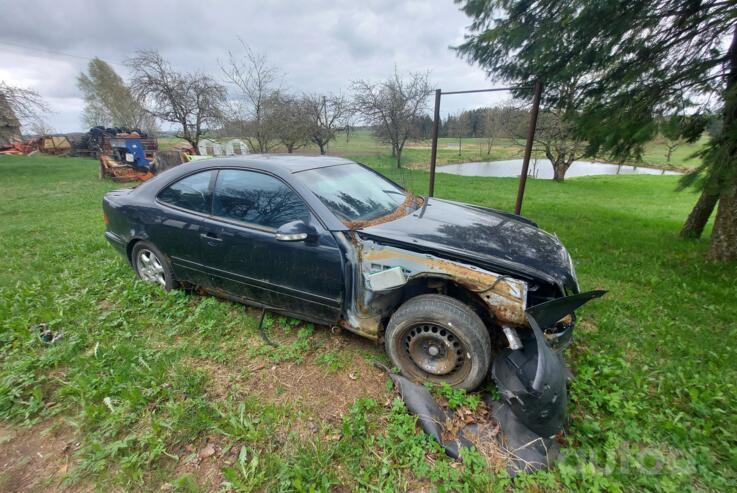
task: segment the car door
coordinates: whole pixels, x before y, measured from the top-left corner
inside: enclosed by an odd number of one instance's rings
[[[279,178],[262,172],[237,169],[224,169],[219,171],[213,190],[212,218],[207,221],[203,249],[203,259],[212,277],[213,286],[241,298],[281,310],[309,320],[328,323],[337,321],[340,316],[343,293],[342,255],[332,234],[323,227],[298,194]],[[301,241],[278,241],[274,234],[281,225],[300,219],[314,227],[317,233],[312,239]]]
[[[212,191],[212,187],[216,174],[215,169],[192,174],[180,179],[161,190],[156,197],[156,210],[151,214],[146,215],[150,218],[146,228],[149,240],[169,258],[176,278],[181,281],[187,281],[197,285],[208,286],[210,279],[203,266],[201,245],[206,216],[210,214]]]

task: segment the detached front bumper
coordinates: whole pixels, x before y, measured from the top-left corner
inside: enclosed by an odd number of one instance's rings
[[[606,291],[593,291],[561,298],[528,308],[525,313],[532,330],[530,336],[522,341],[522,348],[514,350],[508,348],[501,352],[494,361],[492,373],[503,401],[493,404],[493,416],[499,421],[507,448],[518,458],[519,469],[537,469],[550,466],[552,459],[551,452],[556,449],[553,439],[563,428],[566,418],[567,396],[567,371],[561,352],[572,340],[574,310],[591,300],[603,296]],[[568,315],[572,316],[570,324],[556,325],[559,321]]]

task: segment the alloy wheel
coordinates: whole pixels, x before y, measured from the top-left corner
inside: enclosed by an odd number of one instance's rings
[[[137,257],[137,269],[142,279],[149,282],[157,283],[163,286],[166,286],[166,275],[164,267],[162,263],[155,253],[145,248],[139,251]]]

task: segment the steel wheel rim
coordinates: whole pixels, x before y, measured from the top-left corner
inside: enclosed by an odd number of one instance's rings
[[[471,365],[469,354],[464,344],[451,329],[433,322],[421,322],[407,327],[401,334],[401,353],[413,376],[436,381],[443,381],[453,384],[460,382],[469,374]]]
[[[142,249],[138,252],[137,259],[137,263],[138,271],[142,279],[148,282],[156,283],[166,287],[166,280],[164,267],[160,260],[155,253],[147,249]]]

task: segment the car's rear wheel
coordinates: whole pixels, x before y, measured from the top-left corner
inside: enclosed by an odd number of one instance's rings
[[[435,383],[446,383],[454,387],[470,390],[478,386],[484,379],[488,373],[491,360],[491,344],[488,331],[479,317],[471,308],[455,299],[444,295],[429,294],[415,297],[403,304],[392,316],[385,333],[385,348],[394,365],[407,377],[416,381],[429,381]]]
[[[171,267],[166,257],[154,246],[148,242],[140,241],[134,245],[131,256],[133,265],[139,278],[145,281],[161,285],[164,289],[169,290],[175,288],[176,284]]]

